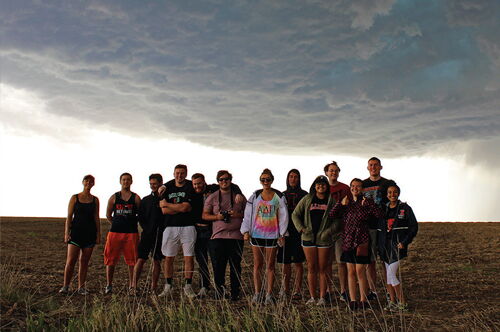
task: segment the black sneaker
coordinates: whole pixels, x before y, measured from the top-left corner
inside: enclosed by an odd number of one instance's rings
[[[230,300],[234,302],[236,302],[240,300],[240,295],[238,294],[231,294]]]
[[[344,302],[348,303],[349,302],[349,298],[347,292],[342,292],[340,295],[339,299]]]
[[[369,301],[373,301],[377,300],[378,296],[376,295],[378,294],[373,291],[370,291],[368,295],[367,296],[367,300]]]
[[[370,302],[361,301],[360,303],[359,301],[358,308],[361,310],[367,310],[371,309],[371,307],[369,303]]]
[[[332,304],[333,302],[333,298],[331,293],[330,292],[326,292],[325,295],[324,300],[326,305],[327,304]]]
[[[350,301],[348,305],[350,310],[355,311],[358,309],[358,302],[356,301]]]

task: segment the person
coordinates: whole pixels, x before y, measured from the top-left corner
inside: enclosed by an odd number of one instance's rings
[[[208,267],[209,256],[212,261],[212,267],[214,267],[213,255],[211,246],[212,226],[211,222],[202,219],[204,204],[209,195],[220,189],[219,188],[219,184],[213,184],[207,185],[204,175],[200,173],[194,173],[191,178],[194,191],[191,204],[192,206],[192,212],[191,212],[195,225],[196,233],[197,235],[195,245],[195,255],[199,268],[201,278],[200,279],[200,288],[198,294],[197,293],[198,298],[203,298],[208,295],[210,288],[210,275]],[[235,194],[235,201],[239,203],[246,200],[243,195],[238,185],[231,183],[231,189]]]
[[[139,221],[142,231],[138,248],[138,258],[134,268],[134,276],[132,284],[133,291],[137,290],[137,285],[145,263],[151,253],[153,260],[153,268],[150,288],[152,292],[156,291],[161,270],[161,262],[164,257],[161,252],[162,237],[163,229],[163,215],[159,206],[159,198],[158,189],[163,183],[161,174],[155,173],[149,176],[149,182],[151,190],[151,194],[142,199],[139,211]]]
[[[339,202],[346,196],[350,195],[350,189],[348,185],[338,181],[338,178],[340,174],[340,168],[336,162],[332,161],[324,166],[324,172],[328,179],[330,187],[330,194],[334,200],[334,203]],[[337,264],[340,287],[340,300],[347,302],[349,301],[347,293],[347,268],[346,263],[341,261],[342,249],[342,240],[340,236],[335,240],[334,251],[335,256],[331,255],[331,260],[328,266],[333,266],[333,258],[334,256]],[[328,270],[328,282],[332,280],[333,271],[330,267]],[[331,299],[330,292],[325,298],[327,299]]]
[[[255,294],[252,299],[253,304],[261,302],[263,298],[262,277],[261,273],[265,265],[267,278],[266,293],[264,300],[265,305],[274,303],[274,299],[272,293],[275,277],[275,265],[277,249],[278,245],[283,246],[288,224],[288,211],[285,198],[282,193],[271,187],[274,180],[274,176],[270,170],[266,168],[260,175],[260,179],[263,189],[255,191],[248,200],[245,208],[243,221],[240,231],[244,236],[244,241],[250,241],[252,248],[254,268],[253,269],[253,278]]]
[[[299,201],[308,193],[301,188],[301,177],[300,172],[296,169],[292,169],[287,173],[286,184],[287,188],[283,193],[287,202],[289,221],[287,230],[288,234],[285,238],[285,242],[284,246],[278,248],[277,258],[277,262],[283,265],[283,287],[281,291],[280,297],[284,298],[290,294],[290,287],[292,272],[292,263],[294,268],[295,278],[293,285],[293,291],[292,300],[300,300],[302,297],[301,293],[303,274],[304,269],[303,264],[305,257],[303,249],[301,245],[301,238],[300,234],[295,227],[293,221],[291,220],[293,212]]]
[[[330,213],[334,204],[333,198],[330,194],[330,188],[328,180],[325,176],[318,176],[314,181],[308,194],[299,202],[293,213],[292,217],[295,227],[301,234],[302,246],[304,250],[308,267],[308,282],[310,299],[305,303],[309,305],[315,304],[320,305],[325,305],[326,301],[328,269],[330,269],[330,253],[334,243],[334,237],[339,230],[339,219],[335,220],[330,217]],[[320,286],[319,299],[316,304],[316,290],[318,275],[319,273]]]
[[[192,285],[192,281],[194,266],[194,247],[196,239],[196,232],[193,219],[191,213],[192,208],[191,204],[193,192],[192,181],[186,180],[187,172],[187,165],[179,164],[174,167],[174,179],[165,184],[166,189],[163,198],[160,202],[160,206],[165,217],[165,229],[163,235],[162,252],[165,257],[164,267],[166,279],[166,283],[163,292],[158,295],[163,296],[171,295],[173,291],[173,278],[174,260],[182,244],[184,260],[184,275],[185,279],[184,294],[190,299],[196,297]]]
[[[240,299],[241,277],[241,263],[244,243],[242,234],[240,232],[244,209],[246,202],[245,198],[239,202],[236,201],[236,194],[231,186],[232,182],[232,175],[226,170],[220,170],[217,174],[217,179],[220,189],[210,195],[205,202],[202,219],[212,223],[212,232],[211,241],[214,270],[214,275],[216,290],[216,298],[221,299],[225,296],[225,279],[226,269],[228,262],[230,268],[231,300],[236,301]]]
[[[131,173],[122,173],[120,177],[121,190],[112,195],[108,201],[106,215],[107,219],[111,224],[111,228],[107,236],[104,252],[104,263],[106,267],[106,274],[107,284],[105,288],[105,294],[110,294],[112,291],[112,286],[115,268],[122,253],[128,267],[129,281],[129,289],[133,289],[133,272],[137,259],[138,239],[138,213],[141,201],[140,196],[130,190],[133,182]]]
[[[378,249],[381,260],[384,262],[386,270],[387,290],[390,296],[390,300],[385,309],[390,311],[407,310],[408,306],[404,297],[401,281],[397,277],[401,260],[407,257],[408,247],[418,232],[418,224],[412,209],[408,204],[399,200],[400,192],[399,186],[395,185],[390,185],[387,190],[387,197],[389,201],[385,206],[385,218],[379,219],[378,229]]]
[[[100,243],[101,235],[99,213],[99,202],[98,198],[90,193],[91,189],[95,183],[95,178],[91,175],[87,175],[82,179],[83,191],[72,196],[68,205],[68,213],[65,224],[64,242],[68,245],[66,262],[64,272],[64,277],[63,286],[58,292],[64,294],[68,293],[74,269],[77,259],[79,260],[78,286],[77,294],[88,295],[89,291],[85,288],[88,265],[95,245]]]
[[[343,230],[341,234],[343,243],[341,260],[347,263],[348,281],[349,295],[350,299],[349,306],[352,310],[359,308],[367,308],[369,304],[367,297],[368,285],[365,266],[371,262],[370,257],[372,253],[370,249],[370,238],[368,228],[368,222],[371,217],[381,218],[383,213],[380,207],[374,203],[373,199],[364,197],[362,193],[362,179],[354,178],[350,184],[352,199],[348,196],[344,197],[341,202],[337,202],[332,211],[332,217],[341,217],[343,222]],[[360,302],[358,303],[356,295],[356,287],[357,281],[359,284]]]
[[[370,198],[380,207],[383,207],[387,202],[387,188],[391,185],[397,184],[393,180],[389,180],[381,176],[380,174],[383,167],[379,158],[373,157],[368,160],[367,170],[369,171],[369,178],[363,180],[363,193],[365,197]],[[378,219],[373,217],[369,219],[369,230],[371,241],[371,261],[367,268],[367,276],[369,284],[369,290],[368,297],[369,301],[377,299],[376,284],[377,277],[376,273],[377,233],[377,229]]]

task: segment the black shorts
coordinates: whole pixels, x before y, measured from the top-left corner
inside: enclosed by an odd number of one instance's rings
[[[250,242],[251,245],[256,247],[275,248],[277,247],[277,240],[279,239],[269,239],[255,238],[251,237]]]
[[[303,249],[302,249],[300,236],[298,237],[294,237],[286,236],[285,239],[285,245],[278,248],[277,258],[277,262],[283,264],[298,263],[302,263],[305,261],[305,257]]]
[[[163,232],[159,229],[151,233],[147,233],[143,232],[141,235],[140,240],[138,247],[138,258],[146,260],[149,258],[150,252],[154,260],[160,260],[165,257],[162,253],[161,249],[162,245],[162,238]]]
[[[95,242],[81,242],[77,240],[70,240],[68,243],[76,246],[80,248],[81,249],[93,248],[96,244]]]
[[[353,249],[348,251],[343,251],[341,257],[341,262],[345,263],[360,264],[370,264],[371,262],[371,250],[368,250],[368,256],[356,256],[356,248]]]

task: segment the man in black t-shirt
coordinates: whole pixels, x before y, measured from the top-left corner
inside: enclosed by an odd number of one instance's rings
[[[138,259],[134,268],[134,276],[132,288],[135,290],[143,268],[143,266],[151,252],[153,259],[153,266],[151,286],[152,291],[156,290],[161,270],[161,261],[164,257],[161,252],[163,225],[163,215],[159,203],[159,198],[158,189],[162,184],[163,180],[161,174],[150,174],[149,179],[150,186],[152,193],[142,199],[139,211],[139,222],[143,230],[141,236],[138,248]]]
[[[372,198],[377,205],[382,206],[388,201],[387,192],[388,187],[396,184],[394,181],[381,177],[380,172],[383,167],[379,158],[373,157],[368,160],[368,164],[367,168],[370,174],[369,178],[363,180],[363,193],[365,197]],[[377,235],[377,224],[378,222],[376,218],[369,219],[369,227],[371,246],[371,262],[368,266],[367,271],[367,277],[369,284],[368,300],[372,300],[376,299],[376,261],[377,245],[376,241]]]
[[[162,253],[166,256],[164,265],[165,269],[166,282],[164,290],[159,296],[171,295],[173,290],[172,282],[173,278],[173,270],[174,260],[181,245],[183,250],[184,260],[184,274],[185,278],[184,293],[188,298],[194,298],[196,295],[192,288],[192,279],[194,267],[194,249],[196,238],[196,232],[191,212],[192,208],[192,200],[193,190],[191,181],[186,180],[187,172],[187,166],[180,164],[175,166],[174,171],[174,179],[166,183],[163,198],[160,202],[160,206],[165,219],[165,230],[163,234]]]

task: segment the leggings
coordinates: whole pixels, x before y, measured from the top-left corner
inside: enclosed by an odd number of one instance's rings
[[[397,273],[399,269],[400,261],[397,261],[390,264],[386,263],[385,264],[387,276],[387,284],[394,286],[396,286],[400,284],[400,282],[397,277]]]

